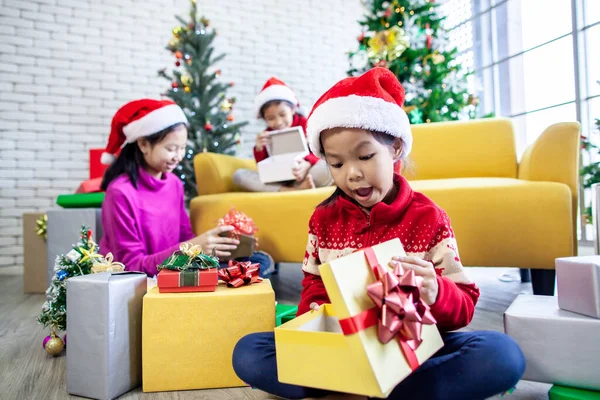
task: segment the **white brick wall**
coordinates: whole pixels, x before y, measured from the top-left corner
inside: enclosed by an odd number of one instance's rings
[[[164,48],[176,23],[175,13],[185,18],[189,10],[187,0],[0,0],[0,267],[22,264],[21,216],[25,212],[53,208],[57,194],[73,192],[88,173],[88,149],[105,145],[112,115],[121,104],[139,97],[157,97],[169,84],[156,76],[157,69],[173,67],[173,58]],[[198,0],[199,8],[217,30],[216,53],[227,53],[226,58],[218,66],[222,71],[221,79],[236,82],[228,94],[238,97],[234,117],[252,121],[244,130],[239,155],[250,156],[255,134],[261,130],[262,124],[254,119],[251,111],[254,97],[266,79],[274,75],[287,82],[296,92],[304,109],[308,110],[322,92],[345,75],[348,64],[345,52],[354,48],[363,10],[359,0],[259,0],[239,2]]]

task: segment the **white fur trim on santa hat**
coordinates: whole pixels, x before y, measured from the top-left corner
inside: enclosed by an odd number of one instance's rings
[[[104,151],[101,155],[100,162],[105,165],[109,165],[113,163],[116,159],[116,156],[112,154],[105,152]]]
[[[151,135],[178,123],[188,123],[187,119],[181,108],[177,104],[172,104],[157,109],[134,121],[123,127],[123,132],[126,137],[126,143],[134,143],[138,138]]]
[[[412,147],[412,137],[409,120],[404,110],[398,105],[376,97],[351,95],[344,97],[337,97],[328,100],[312,111],[307,124],[307,135],[311,151],[318,157],[323,158],[320,149],[320,135],[323,130],[340,127],[356,128],[390,134],[403,140],[403,156],[409,155]]]
[[[283,85],[271,85],[265,89],[260,92],[257,96],[255,100],[255,113],[257,118],[261,118],[260,111],[263,105],[270,101],[277,100],[283,100],[288,101],[294,105],[294,106],[298,105],[298,100],[291,88],[287,86]]]

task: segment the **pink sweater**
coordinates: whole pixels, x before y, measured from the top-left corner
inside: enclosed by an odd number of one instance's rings
[[[138,171],[139,176],[136,190],[127,175],[121,175],[108,186],[102,208],[102,219],[104,235],[100,242],[102,253],[112,252],[115,260],[123,263],[128,271],[141,271],[152,277],[157,274],[157,266],[179,248],[179,244],[194,237],[188,216],[185,210],[182,182],[172,173],[163,174],[161,179],[154,178],[140,167]]]

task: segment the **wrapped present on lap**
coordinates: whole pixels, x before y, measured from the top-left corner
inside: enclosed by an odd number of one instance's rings
[[[239,240],[240,242],[237,248],[231,252],[231,255],[227,257],[222,257],[222,261],[227,261],[230,259],[234,259],[242,257],[249,257],[254,253],[256,241],[254,234],[256,233],[257,229],[252,219],[245,214],[232,208],[231,208],[228,214],[219,220],[218,226],[229,225],[233,226],[235,229],[229,232],[223,232],[221,236],[234,238]]]
[[[157,285],[160,293],[185,292],[210,292],[215,291],[218,283],[218,270],[219,262],[217,258],[203,253],[200,246],[189,243],[183,243],[178,251],[175,252],[161,264],[158,267]]]
[[[332,304],[323,305],[319,310],[306,313],[276,328],[275,333],[279,382],[381,398],[388,396],[395,386],[444,345],[428,306],[420,299],[419,292],[423,279],[414,275],[414,271],[405,271],[400,268],[391,269],[388,265],[393,256],[405,255],[399,239],[395,239],[334,260],[320,266],[319,270]],[[314,365],[320,365],[320,373],[314,374]]]

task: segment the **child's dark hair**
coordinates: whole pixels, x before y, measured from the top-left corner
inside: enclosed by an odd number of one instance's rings
[[[290,102],[286,100],[271,100],[262,105],[259,112],[260,113],[260,117],[264,119],[264,113],[267,108],[274,105],[277,106],[283,103],[284,104],[288,105],[292,110],[298,111],[294,105]]]
[[[384,145],[389,146],[393,145],[397,138],[389,134],[375,131],[369,131],[377,141]],[[335,191],[326,199],[320,203],[317,207],[324,207],[333,205],[337,199],[339,197],[345,192],[338,187],[336,187]],[[321,141],[320,143],[320,150],[321,154],[324,154],[324,149]]]
[[[136,142],[126,144],[121,150],[117,158],[108,168],[105,172],[103,178],[101,185],[101,190],[106,191],[110,183],[122,174],[127,174],[133,186],[137,189],[138,171],[138,167],[146,165],[143,154]],[[186,124],[182,123],[177,123],[149,136],[143,137],[153,146],[160,142],[171,132],[176,128]]]

